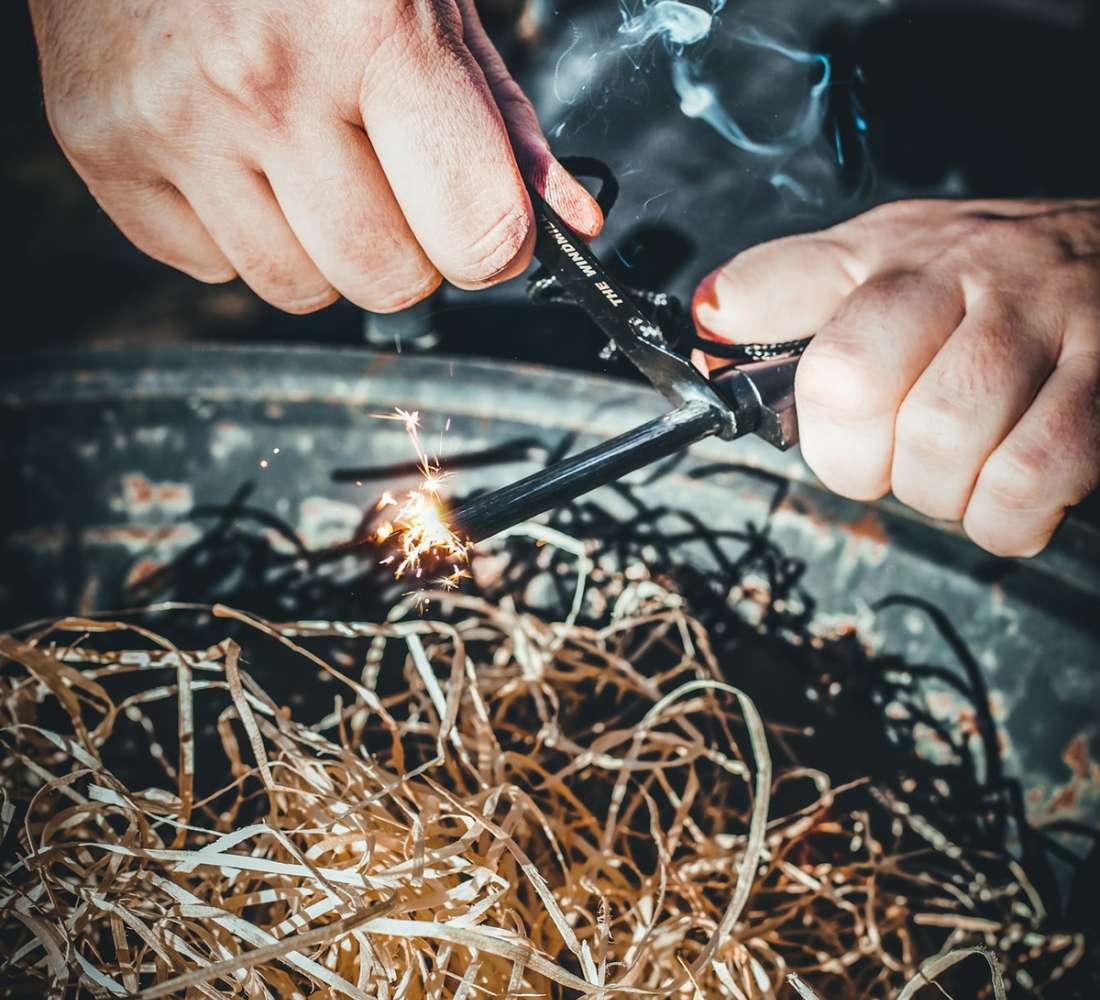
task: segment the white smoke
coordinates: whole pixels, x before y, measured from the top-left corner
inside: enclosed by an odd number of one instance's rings
[[[643,6],[632,13],[626,6],[620,6],[623,20],[618,32],[630,39],[629,45],[635,47],[657,40],[663,42],[669,57],[672,83],[680,100],[680,109],[685,115],[705,122],[727,141],[741,150],[761,157],[781,157],[806,146],[819,137],[826,113],[827,92],[831,77],[831,65],[826,56],[797,49],[774,40],[751,26],[728,32],[730,38],[745,45],[767,51],[793,63],[818,68],[818,79],[810,84],[795,120],[781,135],[765,138],[752,138],[721,100],[717,87],[690,50],[709,38],[719,26],[717,16],[726,0],[715,0],[709,10],[678,0],[660,0],[650,3],[643,0]]]
[[[741,4],[727,9],[725,0],[619,0],[611,37],[604,32],[573,27],[573,40],[557,61],[552,93],[558,105],[568,108],[550,132],[555,138],[599,124],[613,106],[619,116],[622,109],[651,107],[660,114],[660,77],[670,82],[682,114],[707,126],[741,155],[739,165],[797,203],[812,205],[822,202],[821,188],[840,163],[840,146],[826,136],[833,76],[829,56],[797,47],[780,38],[789,28],[767,33],[747,22],[765,20]]]
[[[630,44],[643,45],[660,36],[668,44],[676,46],[692,45],[702,40],[710,33],[715,15],[723,7],[724,1],[715,4],[710,11],[676,0],[657,0],[634,14],[630,14],[626,8],[622,7],[623,22],[619,29],[619,33],[633,39]]]

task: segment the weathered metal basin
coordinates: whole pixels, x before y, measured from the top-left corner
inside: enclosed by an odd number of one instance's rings
[[[483,462],[457,461],[456,493],[500,484],[528,473],[563,443],[577,449],[656,415],[663,402],[646,387],[585,375],[496,363],[313,349],[164,346],[15,359],[0,375],[4,487],[0,626],[33,618],[119,606],[126,581],[165,563],[198,538],[204,526],[188,514],[197,506],[223,504],[248,479],[257,483],[249,504],[287,523],[309,547],[351,536],[365,507],[406,472],[412,450],[400,424],[372,418],[397,406],[419,409],[431,435],[449,421],[444,452],[452,457],[489,452]],[[679,462],[634,477],[636,496],[722,529],[753,525],[802,567],[802,582],[822,629],[856,623],[864,644],[907,663],[933,665],[968,686],[985,686],[1006,772],[1020,780],[1028,816],[1037,824],[1097,823],[1100,809],[1100,658],[1100,532],[1086,523],[1070,523],[1043,557],[1020,563],[988,557],[956,533],[887,502],[865,507],[824,492],[796,455],[782,455],[755,441],[707,441]],[[972,724],[973,707],[955,685],[931,678],[929,711],[956,727]],[[334,481],[334,470],[367,467],[379,473],[370,481]],[[621,495],[606,490],[605,503],[632,516]],[[685,559],[710,559],[702,548],[685,551]]]

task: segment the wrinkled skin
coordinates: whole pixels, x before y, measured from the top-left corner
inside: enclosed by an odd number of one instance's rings
[[[576,230],[591,237],[603,221],[590,195],[553,160],[532,109],[484,34],[470,0],[344,0],[338,3],[274,0],[31,0],[49,120],[66,155],[117,226],[143,251],[204,281],[222,282],[239,275],[264,299],[287,311],[308,313],[341,295],[370,310],[391,311],[413,304],[439,286],[441,276],[464,288],[479,288],[523,272],[535,241],[531,209],[521,176],[526,176]]]
[[[779,240],[747,251],[706,277],[696,293],[693,312],[704,336],[740,342],[815,336],[797,370],[796,395],[803,455],[825,485],[844,496],[869,501],[892,491],[900,501],[931,517],[961,522],[972,540],[997,555],[1030,556],[1044,548],[1068,508],[1088,496],[1100,479],[1100,203],[1087,201],[912,201],[887,205],[824,232]]]

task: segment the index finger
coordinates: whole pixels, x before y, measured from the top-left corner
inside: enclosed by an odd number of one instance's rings
[[[393,192],[418,242],[441,273],[457,286],[471,288],[520,273],[528,264],[534,240],[532,210],[502,117],[479,64],[464,42],[461,16],[455,4],[400,4],[392,31],[371,58],[363,80],[359,103],[362,121]]]

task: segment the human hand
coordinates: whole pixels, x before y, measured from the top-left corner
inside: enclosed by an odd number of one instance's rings
[[[824,232],[779,240],[750,249],[709,275],[695,292],[694,315],[702,336],[731,342],[782,341],[816,334],[797,368],[796,399],[803,456],[827,488],[855,500],[873,500],[892,490],[900,501],[931,517],[961,522],[972,539],[993,554],[1030,556],[1043,549],[1068,508],[1084,499],[1100,480],[1100,201],[912,201],[886,205]],[[710,367],[729,363],[707,358]]]
[[[529,261],[535,233],[523,175],[582,236],[596,235],[603,221],[594,199],[552,158],[531,106],[510,76],[479,23],[472,0],[370,0],[318,5],[294,0],[29,0],[40,51],[47,114],[62,148],[99,203],[128,237],[145,252],[204,281],[221,282],[239,275],[264,299],[289,312],[309,312],[343,295],[371,311],[396,311],[430,294],[444,277],[462,288],[478,288],[522,273]]]

